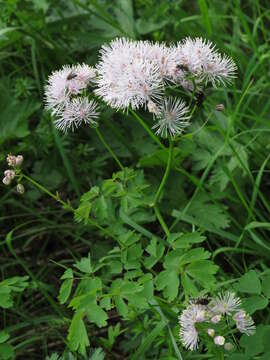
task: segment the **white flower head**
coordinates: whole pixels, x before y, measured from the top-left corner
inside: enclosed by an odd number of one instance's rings
[[[94,92],[103,99],[110,106],[117,109],[127,109],[130,107],[134,109],[144,106],[151,100],[159,102],[162,96],[163,90],[163,82],[157,65],[149,60],[145,55],[145,48],[138,42],[133,42],[127,39],[121,38],[112,41],[109,45],[104,45],[100,51],[101,57],[97,67],[97,78],[96,80],[97,88]]]
[[[53,114],[58,113],[64,107],[65,103],[69,100],[69,96],[67,86],[69,80],[68,79],[72,73],[72,69],[69,65],[65,65],[59,70],[55,71],[49,76],[47,84],[45,88],[45,102],[47,109],[51,110]]]
[[[84,64],[77,64],[74,68],[74,72],[76,75],[76,80],[81,82],[85,84],[87,86],[90,82],[94,82],[93,81],[96,76],[96,70],[92,67],[88,65],[83,63]]]
[[[209,336],[214,337],[215,333],[215,330],[211,328],[207,329],[207,332]]]
[[[99,114],[97,103],[93,100],[89,101],[87,97],[80,98],[78,97],[73,99],[67,103],[64,110],[59,118],[55,122],[55,126],[60,130],[65,132],[69,129],[73,130],[79,127],[82,123],[89,124],[93,126],[97,125],[96,119],[98,118]]]
[[[81,94],[82,90],[86,88],[88,84],[95,76],[95,70],[91,67],[85,64],[78,64],[76,65],[65,65],[59,70],[55,71],[49,76],[47,84],[45,88],[45,102],[47,109],[51,110],[53,115],[58,114],[62,112],[66,104],[70,99],[71,96],[77,95]]]
[[[234,293],[230,292],[226,292],[224,293],[220,293],[213,299],[209,305],[209,307],[213,313],[218,315],[221,314],[225,314],[230,315],[234,312],[238,310],[241,305],[241,301],[240,298],[236,297]]]
[[[230,82],[235,75],[237,67],[232,59],[226,55],[222,56],[215,48],[215,46],[211,42],[201,38],[193,38],[188,37],[178,44],[175,51],[178,64],[182,72],[190,73],[200,80],[206,80],[206,82],[211,82],[213,86],[219,85],[221,82],[224,86],[226,82]]]
[[[179,317],[180,331],[179,335],[184,347],[193,351],[198,348],[199,337],[196,328],[195,324],[200,322],[204,322],[206,320],[205,315],[206,317],[205,310],[205,306],[201,305],[194,304],[190,304],[182,313]]]
[[[234,320],[236,324],[236,326],[240,332],[245,334],[249,336],[250,335],[254,334],[256,327],[253,320],[250,315],[245,312],[244,310],[240,309],[233,317]]]
[[[157,66],[161,77],[166,84],[169,81],[173,80],[173,72],[176,66],[175,52],[173,47],[169,47],[164,43],[154,43],[147,41],[142,41],[137,43],[141,50],[143,58],[148,61]]]
[[[165,99],[160,107],[160,110],[156,117],[158,122],[153,126],[153,129],[157,129],[156,134],[166,138],[169,136],[173,137],[182,133],[185,128],[189,125],[189,118],[191,117],[187,115],[189,110],[186,106],[184,101],[173,97],[165,98]]]

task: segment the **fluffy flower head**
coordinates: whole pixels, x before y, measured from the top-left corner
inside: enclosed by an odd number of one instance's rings
[[[225,294],[220,293],[212,300],[210,304],[211,310],[213,313],[218,315],[221,314],[225,314],[230,315],[234,312],[238,310],[241,304],[241,302],[240,298],[236,297],[234,293],[230,292],[223,293]]]
[[[183,75],[184,72],[194,75],[196,79],[201,81],[206,80],[206,82],[211,82],[213,86],[219,85],[220,83],[224,84],[231,81],[235,74],[237,68],[233,60],[229,57],[225,55],[223,56],[216,50],[214,45],[211,42],[201,38],[195,38],[193,39],[188,37],[178,44],[175,50],[175,56]]]
[[[70,99],[71,96],[77,95],[81,93],[83,89],[85,89],[89,83],[94,77],[95,73],[94,69],[89,66],[85,64],[72,65],[74,66],[67,65],[63,66],[62,69],[53,72],[48,78],[48,82],[45,88],[45,102],[48,109],[52,111],[52,114],[57,114],[61,112],[64,108],[66,104]]]
[[[108,104],[112,107],[118,109],[126,109],[130,106],[133,110],[145,105],[150,100],[159,101],[162,95],[163,89],[163,83],[160,75],[158,66],[150,61],[144,55],[145,49],[141,46],[139,42],[134,42],[121,38],[112,41],[109,45],[104,45],[101,50],[101,56],[100,61],[97,66],[97,78],[96,82],[97,86],[95,93],[103,99]]]
[[[156,116],[157,122],[153,127],[153,129],[157,129],[156,134],[160,135],[165,138],[169,136],[173,137],[182,133],[183,131],[189,124],[188,108],[185,105],[184,101],[173,97],[169,97],[164,100],[162,104],[159,108],[159,111]]]
[[[184,310],[179,318],[180,327],[180,331],[179,335],[181,340],[183,344],[187,349],[194,350],[198,348],[198,344],[199,340],[198,333],[195,326],[196,323],[203,322],[205,319],[205,307],[201,305],[191,304]]]
[[[254,334],[256,327],[253,320],[249,314],[248,314],[243,310],[239,310],[233,317],[234,321],[236,322],[236,326],[240,332],[245,334],[249,336],[250,335]]]
[[[99,114],[97,107],[97,103],[93,100],[89,100],[85,97],[81,98],[75,98],[70,101],[66,105],[65,109],[59,118],[55,122],[55,126],[60,130],[65,132],[69,129],[73,130],[79,127],[83,123],[95,126],[97,125],[96,120],[98,118]]]

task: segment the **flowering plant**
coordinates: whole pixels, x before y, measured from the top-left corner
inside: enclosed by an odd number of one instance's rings
[[[210,253],[202,245],[206,240],[203,229],[192,227],[192,231],[183,233],[177,226],[179,219],[185,215],[186,208],[180,215],[175,210],[172,214],[175,219],[169,227],[161,209],[162,200],[171,169],[178,169],[177,164],[181,150],[177,145],[186,135],[182,134],[195,122],[195,114],[200,112],[206,92],[230,84],[236,75],[236,65],[230,57],[221,54],[212,43],[201,38],[186,38],[175,45],[145,41],[133,41],[122,37],[102,46],[98,63],[93,67],[86,64],[66,65],[51,74],[45,87],[45,107],[52,115],[56,129],[65,133],[69,130],[73,131],[82,126],[94,128],[97,136],[119,168],[112,176],[93,185],[80,199],[79,205],[63,199],[58,193],[54,194],[23,172],[21,167],[23,159],[21,155],[9,155],[7,161],[10,168],[4,172],[3,184],[8,185],[17,180],[17,193],[24,194],[22,181],[26,180],[61,204],[67,210],[74,214],[75,221],[94,228],[98,233],[112,242],[107,253],[93,261],[93,251],[65,268],[58,297],[61,306],[68,303],[68,308],[72,309],[72,319],[68,326],[67,342],[69,350],[85,356],[90,343],[86,326],[89,322],[99,328],[107,327],[111,313],[117,313],[122,322],[135,319],[138,313],[155,311],[154,328],[151,333],[138,348],[131,359],[138,359],[149,348],[148,343],[161,332],[167,329],[175,356],[181,360],[185,350],[199,351],[224,360],[224,354],[239,350],[239,334],[253,335],[255,331],[254,322],[239,298],[231,291],[204,298],[198,297],[201,292],[214,294],[217,289],[216,276],[218,269]],[[159,155],[165,159],[166,168],[158,187],[153,191],[142,170],[125,166],[99,130],[104,114],[109,109],[135,118],[159,148]],[[114,328],[111,324],[110,343],[104,341],[108,349],[113,346],[114,339],[121,334],[119,322]],[[151,115],[151,127],[142,117],[140,110]],[[214,111],[219,112],[225,109],[224,104],[216,104]],[[227,226],[219,223],[219,230]],[[105,278],[110,273],[111,279]],[[179,314],[179,325],[176,319]]]

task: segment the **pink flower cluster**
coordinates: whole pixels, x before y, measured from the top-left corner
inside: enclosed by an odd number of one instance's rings
[[[91,96],[96,96],[109,106],[117,110],[126,110],[131,109],[136,110],[143,107],[153,114],[156,122],[153,127],[158,135],[165,137],[173,137],[181,133],[188,124],[188,109],[182,99],[166,98],[166,88],[171,87],[182,87],[185,91],[195,93],[202,90],[209,83],[215,87],[219,85],[229,83],[235,75],[236,66],[232,59],[219,53],[211,42],[198,38],[193,39],[187,38],[175,45],[168,46],[164,43],[153,43],[149,41],[135,41],[124,38],[118,38],[102,46],[99,60],[95,68],[85,65],[64,66],[61,70],[55,72],[49,77],[45,92],[46,107],[57,117],[56,126],[61,130],[73,129],[84,123],[92,125],[97,125],[95,120],[98,116],[97,103],[93,99],[89,101],[86,91],[90,83],[94,88]]]
[[[218,346],[224,346],[225,350],[229,350],[233,347],[231,343],[226,341],[225,337],[214,329],[215,325],[220,324],[227,316],[227,319],[231,318],[235,324],[240,333],[243,333],[249,336],[253,334],[256,328],[252,319],[244,310],[240,308],[241,304],[240,298],[236,297],[234,293],[227,292],[225,293],[220,293],[215,297],[206,301],[207,305],[199,299],[195,299],[195,301],[191,301],[187,308],[182,313],[179,317],[180,331],[179,335],[183,346],[192,351],[197,349],[199,344],[199,331],[196,324],[200,323],[204,323],[204,328],[210,338],[213,338],[214,344]],[[227,328],[229,323],[228,321],[224,321],[224,326],[219,328]]]

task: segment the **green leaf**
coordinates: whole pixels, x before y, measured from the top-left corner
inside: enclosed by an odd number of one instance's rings
[[[111,274],[118,274],[122,272],[122,263],[119,261],[115,260],[111,260],[109,264],[108,264],[110,269],[111,270],[109,270]]]
[[[115,303],[118,313],[122,316],[124,317],[122,318],[126,318],[128,314],[128,307],[122,297],[119,296],[115,296]]]
[[[90,357],[89,360],[103,360],[105,359],[105,355],[106,355],[102,349],[103,348],[97,348],[97,350],[96,348]]]
[[[0,344],[0,359],[3,360],[14,359],[15,357],[15,353],[13,348],[12,345],[8,344]]]
[[[240,278],[238,282],[235,286],[235,289],[240,292],[254,294],[260,294],[261,292],[261,283],[259,278],[257,274],[254,270],[251,270],[245,274]]]
[[[98,186],[94,186],[88,192],[84,193],[81,197],[79,206],[75,211],[75,221],[79,222],[84,221],[85,225],[86,223],[87,225],[90,213],[90,212],[92,208],[94,200],[99,196],[100,190]]]
[[[253,314],[255,311],[260,310],[261,310],[267,307],[268,303],[268,300],[261,296],[255,295],[243,300],[242,303],[244,308],[249,314]]]
[[[86,312],[87,312],[87,317],[89,321],[94,323],[99,327],[103,327],[107,325],[107,321],[108,317],[106,312],[99,306],[93,303],[88,305]]]
[[[29,285],[27,279],[28,281],[28,276],[21,277],[17,276],[3,280],[0,284],[0,307],[4,308],[8,308],[12,307],[13,303],[13,297],[15,292],[22,292]]]
[[[174,249],[178,249],[190,247],[193,244],[200,243],[204,241],[205,241],[206,237],[202,236],[199,232],[195,232],[191,233],[185,233],[187,234],[180,233],[170,234],[167,239]]]
[[[177,271],[173,270],[166,270],[164,271],[163,271],[157,276],[156,281],[156,285],[158,290],[163,290],[164,296],[170,301],[174,300],[178,294],[179,282],[179,276]]]
[[[70,327],[69,326],[68,336],[67,338],[69,343],[68,343],[70,350],[74,351],[78,351],[81,355],[86,355],[86,347],[90,345],[86,329],[84,323],[83,319],[84,313],[82,310],[78,310],[80,311],[76,311],[73,317]]]
[[[185,268],[185,272],[190,276],[197,282],[203,286],[208,289],[212,287],[215,282],[215,277],[213,276],[218,270],[218,266],[213,263],[212,261],[208,260],[204,260],[200,261],[197,261],[190,264]]]
[[[185,254],[181,256],[179,260],[179,265],[182,266],[186,264],[201,260],[207,259],[212,255],[207,251],[206,251],[202,248],[195,248],[183,253]]]
[[[184,272],[181,276],[181,282],[185,292],[186,296],[190,296],[197,297],[199,294],[199,292],[195,284],[195,281],[193,280]]]
[[[0,334],[0,344],[5,342],[5,341],[9,339],[10,335],[5,331],[1,331]]]
[[[70,295],[72,289],[73,279],[73,273],[71,269],[67,269],[62,276],[61,279],[65,281],[61,285],[58,297],[60,304],[64,304],[67,300]]]
[[[149,245],[145,249],[151,256],[145,259],[144,263],[146,268],[149,269],[151,268],[162,258],[165,248],[161,241],[159,241],[155,238],[152,238]]]
[[[256,332],[255,334],[251,336],[243,335],[240,340],[240,345],[245,348],[245,352],[248,356],[253,357],[253,356],[261,353],[264,349],[263,338],[264,340],[264,333],[266,329],[264,326],[261,325],[257,327]]]
[[[192,220],[193,224],[197,225],[208,230],[219,230],[224,229],[228,227],[230,223],[230,219],[226,211],[226,207],[218,203],[214,203],[208,196],[204,194],[199,194],[195,199],[190,205],[188,210],[188,214]],[[183,218],[184,220],[185,212],[177,210],[173,210],[172,215],[177,218]]]
[[[93,270],[91,266],[91,262],[90,253],[89,253],[87,258],[81,258],[80,261],[76,262],[77,263],[73,266],[75,267],[79,270],[84,273],[91,274]]]
[[[111,298],[109,297],[105,297],[101,299],[100,302],[100,306],[105,309],[107,310],[107,311],[112,309]]]

